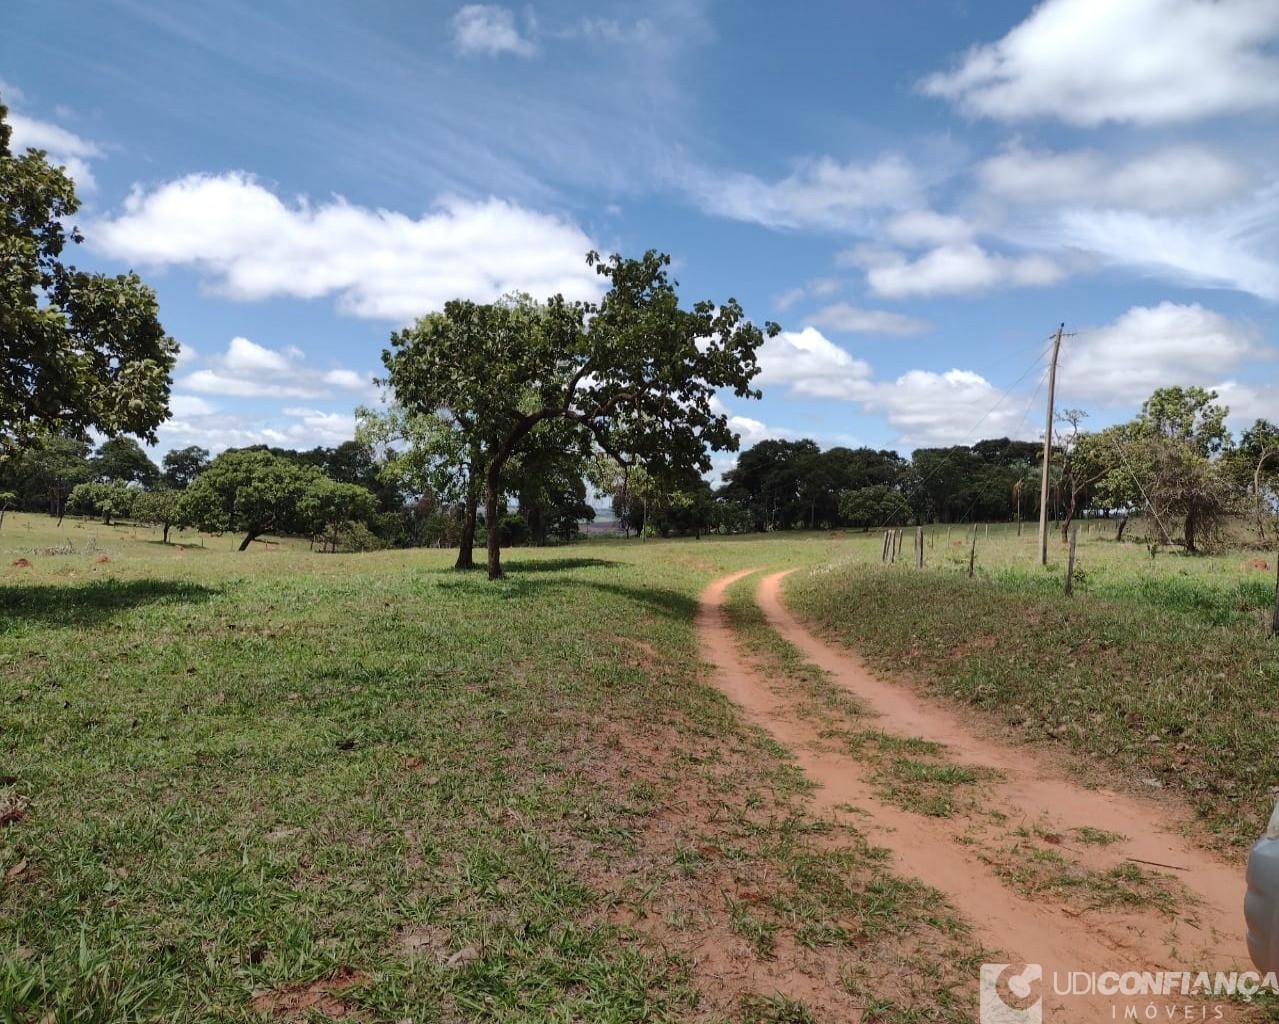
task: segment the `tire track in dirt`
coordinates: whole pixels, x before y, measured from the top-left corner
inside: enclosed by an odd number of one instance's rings
[[[854,655],[831,647],[809,634],[782,604],[779,587],[785,571],[763,578],[757,598],[772,628],[876,716],[873,727],[901,737],[918,737],[944,744],[952,761],[995,768],[1003,778],[991,784],[993,798],[1011,821],[1043,822],[1059,832],[1086,826],[1124,834],[1125,840],[1103,850],[1078,851],[1087,867],[1100,867],[1133,859],[1169,866],[1199,902],[1194,911],[1174,922],[1152,907],[1092,910],[1072,906],[1051,895],[1024,896],[1005,885],[971,842],[971,818],[931,818],[885,803],[867,781],[867,766],[821,740],[819,727],[802,716],[783,686],[774,687],[742,659],[722,609],[724,591],[749,570],[716,581],[702,593],[697,621],[704,650],[716,667],[714,682],[756,724],[792,750],[805,773],[820,786],[813,797],[817,809],[837,815],[892,852],[898,872],[915,876],[941,891],[972,925],[979,941],[990,951],[1000,950],[1010,962],[1042,964],[1045,1020],[1110,1021],[1123,1018],[1123,1005],[1157,1006],[1162,1020],[1247,1020],[1251,1013],[1234,1003],[1204,1004],[1177,997],[1123,997],[1116,1017],[1116,999],[1057,996],[1051,983],[1054,972],[1250,970],[1241,934],[1242,867],[1218,861],[1179,835],[1167,809],[1107,790],[1087,790],[1031,751],[994,740],[967,727],[956,711],[871,676]],[[846,804],[866,813],[849,816],[840,812]]]

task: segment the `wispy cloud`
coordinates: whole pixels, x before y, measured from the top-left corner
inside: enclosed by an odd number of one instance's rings
[[[491,56],[508,53],[523,57],[533,57],[537,51],[536,45],[522,34],[516,26],[514,13],[503,6],[485,4],[470,4],[459,9],[450,20],[455,45],[460,53],[467,55],[484,55]]]

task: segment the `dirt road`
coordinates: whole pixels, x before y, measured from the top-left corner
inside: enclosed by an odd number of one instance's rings
[[[756,597],[772,628],[869,712],[873,729],[907,740],[922,739],[943,745],[948,762],[981,770],[986,781],[979,800],[942,817],[919,813],[885,797],[865,763],[833,743],[810,714],[800,713],[801,697],[785,680],[766,679],[742,655],[722,609],[724,590],[747,572],[717,580],[703,593],[698,620],[704,651],[716,668],[713,682],[755,723],[793,751],[806,774],[817,784],[816,809],[849,821],[848,804],[862,812],[852,819],[871,841],[890,850],[898,873],[918,877],[942,892],[974,929],[980,943],[1003,963],[1041,965],[1044,1021],[1175,1020],[1247,1020],[1249,1009],[1234,1002],[1159,995],[1077,996],[1067,989],[1083,984],[1080,974],[1138,971],[1250,970],[1242,937],[1242,858],[1217,859],[1179,834],[1190,816],[1166,801],[1144,800],[1105,788],[1088,788],[1037,752],[1009,743],[966,713],[870,674],[853,654],[831,647],[806,631],[780,601],[781,572],[762,578]],[[1045,861],[1075,878],[1153,877],[1173,895],[1162,901],[1128,900],[1112,905],[1025,879],[1021,863]],[[1105,836],[1104,842],[1088,842],[1080,837]]]

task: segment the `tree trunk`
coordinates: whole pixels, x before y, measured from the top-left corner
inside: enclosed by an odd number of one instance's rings
[[[1120,542],[1127,525],[1129,518],[1125,513],[1119,524],[1116,534],[1116,543]]]
[[[487,546],[487,562],[488,578],[493,581],[503,576],[500,559],[500,548],[498,518],[498,491],[496,475],[491,469],[486,480],[485,495]]]
[[[1271,455],[1277,454],[1273,451],[1264,451],[1258,463],[1254,475],[1254,492],[1256,515],[1260,541],[1264,544],[1266,539],[1265,534],[1264,517],[1262,496],[1260,488],[1260,480],[1263,467]],[[0,515],[0,521],[2,521],[2,515]]]
[[[474,568],[473,550],[477,525],[477,515],[478,497],[473,490],[468,490],[465,507],[463,525],[458,554],[454,568],[458,570],[468,570]]]
[[[165,522],[162,526],[162,543],[168,544],[169,540],[170,524]]]
[[[249,532],[245,537],[239,546],[238,550],[241,552],[247,550],[250,545],[260,534],[256,532]]]
[[[1184,525],[1185,548],[1188,553],[1196,553],[1196,535],[1197,525],[1195,512],[1192,510],[1186,515]]]

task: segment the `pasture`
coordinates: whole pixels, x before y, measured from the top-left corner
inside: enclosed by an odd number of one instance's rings
[[[1274,576],[1242,566],[1247,557],[1189,558],[1083,536],[1075,598],[1058,596],[1059,572],[1023,567],[1035,541],[1000,527],[979,551],[977,579],[966,579],[967,553],[934,527],[925,570],[881,564],[878,535],[810,533],[655,542],[596,540],[571,547],[509,551],[506,580],[452,572],[449,550],[321,556],[295,540],[235,553],[238,538],[179,535],[167,546],[147,529],[9,514],[0,534],[0,1021],[218,1020],[791,1021],[820,1019],[768,983],[777,964],[837,953],[847,998],[878,1021],[972,1020],[979,949],[944,898],[894,869],[858,831],[815,812],[791,753],[742,721],[707,684],[694,624],[697,596],[710,580],[739,569],[801,568],[786,589],[793,608],[827,635],[862,650],[875,665],[970,704],[1028,742],[1083,752],[1080,769],[1190,801],[1209,832],[1238,844],[1254,832],[1279,771],[1273,697],[1279,684],[1279,647],[1265,629]],[[747,981],[724,983],[726,964],[751,963]]]

